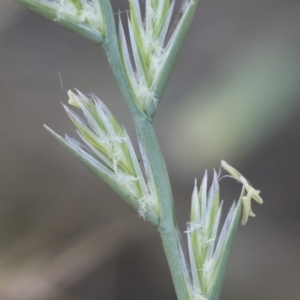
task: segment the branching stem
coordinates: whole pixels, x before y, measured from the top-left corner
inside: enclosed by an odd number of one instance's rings
[[[176,221],[174,215],[174,207],[173,198],[168,175],[165,164],[152,124],[152,119],[148,118],[142,110],[137,106],[127,78],[120,54],[113,12],[109,0],[99,0],[104,13],[106,28],[106,38],[103,47],[118,83],[122,94],[133,116],[138,135],[149,161],[150,167],[153,173],[158,195],[161,205],[161,217],[158,229],[160,233],[170,269],[178,300],[190,300],[185,281],[185,277],[182,267],[178,238]]]

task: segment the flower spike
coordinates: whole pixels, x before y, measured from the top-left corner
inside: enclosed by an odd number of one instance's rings
[[[214,171],[214,177],[210,188],[208,191],[207,176],[206,171],[199,189],[198,189],[196,180],[192,196],[192,201],[190,219],[186,230],[188,245],[191,274],[186,275],[186,281],[191,295],[191,299],[199,299],[203,300],[210,299],[219,299],[221,288],[233,241],[241,215],[242,213],[242,225],[246,224],[249,217],[255,216],[251,208],[251,200],[253,199],[262,204],[262,200],[259,195],[259,191],[255,190],[241,174],[234,168],[222,160],[221,165],[233,178],[242,183],[243,187],[237,204],[233,203],[228,213],[222,228],[220,230],[221,216],[223,201],[220,200],[219,175]],[[182,259],[182,263],[188,268],[184,259]]]
[[[173,64],[182,41],[196,7],[196,0],[184,0],[180,12],[178,20],[172,25],[171,21],[174,9],[175,0],[145,0],[145,15],[143,20],[140,4],[138,0],[129,0],[130,13],[128,17],[128,23],[129,39],[131,47],[129,48],[124,32],[124,28],[119,18],[119,38],[122,58],[128,80],[132,90],[136,98],[136,103],[147,115],[152,117],[157,107]],[[130,57],[130,51],[132,54],[132,60]]]
[[[117,121],[105,105],[95,95],[85,95],[76,89],[76,93],[70,90],[68,93],[69,99],[68,103],[73,106],[81,110],[86,120],[85,121],[67,106],[63,105],[69,117],[76,127],[83,144],[69,137],[63,138],[58,135],[46,126],[48,131],[95,173],[132,206],[137,210],[140,216],[157,226],[159,217],[159,205],[155,188],[151,179],[146,178],[139,163],[134,149],[126,131]],[[143,168],[149,168],[146,164]]]
[[[218,299],[214,296],[219,294],[223,279],[224,272],[223,271],[226,267],[231,249],[233,237],[235,234],[241,212],[241,205],[233,203],[222,228],[218,235],[221,219],[221,215],[223,203],[220,199],[220,190],[218,180],[218,175],[214,171],[214,177],[210,188],[208,190],[207,179],[207,173],[206,171],[199,189],[196,182],[192,195],[192,201],[190,219],[186,233],[188,242],[189,255],[191,274],[186,280],[188,288],[191,292],[191,299],[199,299],[203,300],[212,299]]]

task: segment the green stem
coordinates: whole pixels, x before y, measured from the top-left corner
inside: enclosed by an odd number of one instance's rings
[[[180,252],[180,247],[176,222],[174,214],[174,209],[173,198],[168,175],[166,168],[154,130],[152,124],[148,121],[142,118],[141,119],[136,117],[135,122],[139,137],[142,143],[149,161],[151,169],[153,173],[161,208],[161,220],[158,229],[160,233],[164,249],[168,262],[171,273],[177,296],[179,300],[186,300],[190,299],[186,283],[185,275],[183,269]]]
[[[158,142],[152,124],[152,119],[148,118],[142,110],[136,105],[135,98],[130,87],[122,61],[120,54],[118,40],[115,25],[115,21],[110,2],[109,0],[99,0],[105,16],[106,32],[106,38],[102,46],[106,54],[120,88],[122,94],[133,116],[138,135],[149,161],[150,167],[153,173],[159,201],[161,206],[161,216],[160,223],[158,227],[170,269],[178,300],[188,300],[190,299],[186,284],[186,280],[181,260],[176,221],[174,215],[174,207],[173,198],[168,175]]]

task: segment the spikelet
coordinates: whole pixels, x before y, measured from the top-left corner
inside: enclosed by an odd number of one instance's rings
[[[184,1],[180,12],[180,16],[177,23],[172,27],[171,19],[173,14],[175,1],[171,0],[145,0],[145,16],[143,20],[140,4],[139,0],[129,0],[130,12],[128,19],[129,41],[126,40],[125,33],[121,20],[119,20],[119,37],[122,57],[123,61],[131,87],[136,97],[139,106],[147,113],[150,107],[156,108],[158,104],[161,93],[159,90],[159,85],[163,76],[167,76],[169,66],[171,65],[170,59],[175,59],[174,50],[179,46],[182,33],[188,17],[195,5],[193,1]],[[132,52],[133,60],[130,56]]]
[[[231,176],[242,184],[242,191],[239,199],[237,203],[233,203],[228,213],[224,223],[221,228],[220,221],[223,203],[220,199],[219,177],[215,171],[212,185],[208,191],[207,174],[206,172],[199,190],[196,181],[192,197],[192,201],[190,217],[186,232],[187,236],[191,274],[186,274],[186,280],[190,286],[191,294],[191,299],[218,299],[231,249],[234,236],[240,219],[242,214],[242,224],[246,224],[249,216],[255,216],[251,209],[251,200],[252,198],[261,204],[262,200],[259,195],[259,191],[255,190],[239,172],[222,160],[221,165]],[[182,258],[182,264],[186,264],[184,258]]]
[[[135,152],[129,137],[126,131],[117,121],[102,101],[93,95],[86,95],[77,90],[76,93],[69,91],[69,104],[81,110],[84,116],[85,121],[67,106],[63,105],[69,117],[76,127],[83,144],[69,137],[63,138],[59,136],[47,127],[47,128],[56,138],[82,161],[95,173],[108,184],[131,205],[138,211],[139,215],[153,223],[154,218],[158,223],[159,211],[159,205],[157,199],[156,189],[150,174],[149,173],[146,159],[144,157],[145,171],[142,170]]]

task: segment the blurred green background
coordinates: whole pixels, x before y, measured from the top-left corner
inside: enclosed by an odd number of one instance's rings
[[[0,124],[0,300],[96,300],[175,299],[172,285],[158,234],[121,200],[54,140],[43,128],[44,123],[60,133],[75,135],[73,127],[59,103],[67,101],[66,89],[75,87],[86,93],[93,92],[103,100],[135,140],[135,133],[130,116],[121,98],[101,48],[20,7],[9,0],[1,0],[0,5],[0,91],[1,99]],[[300,0],[239,0],[201,0],[194,21],[155,119],[155,126],[171,177],[180,227],[183,232],[187,221],[194,178],[201,178],[205,169],[219,168],[220,160],[225,159],[243,173],[259,189],[265,202],[263,206],[254,205],[257,217],[239,229],[221,300],[264,300],[299,299],[300,291],[300,29]],[[222,197],[228,205],[239,195],[239,186],[225,179],[221,181]],[[127,10],[127,0],[112,1],[116,12]],[[59,71],[65,91],[61,89]]]

